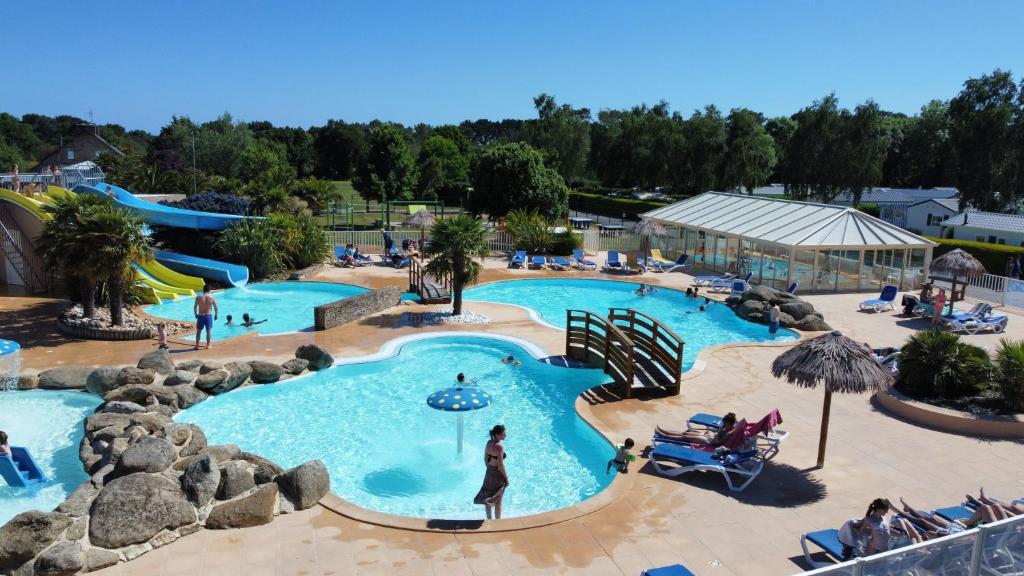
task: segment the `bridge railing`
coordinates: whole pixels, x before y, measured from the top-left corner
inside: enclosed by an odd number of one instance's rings
[[[451,279],[449,274],[444,274],[440,279],[427,274],[423,262],[416,258],[410,258],[409,269],[409,291],[419,293],[422,297],[422,290],[426,278],[434,283],[439,285],[450,291],[451,289]]]
[[[620,329],[601,316],[590,311],[567,309],[566,356],[592,363],[601,363],[605,372],[611,376],[616,383],[624,387],[626,397],[630,396],[633,379],[634,361],[634,344]]]
[[[639,352],[646,356],[670,379],[671,383],[667,388],[674,393],[679,394],[682,371],[684,341],[671,329],[651,316],[630,308],[610,308],[608,318],[612,324],[622,329],[634,344]]]

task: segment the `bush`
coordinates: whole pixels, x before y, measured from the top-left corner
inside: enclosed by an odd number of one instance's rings
[[[582,246],[582,238],[571,230],[566,230],[553,235],[550,251],[551,254],[566,256],[572,254],[573,250]]]
[[[573,191],[569,196],[569,204],[571,208],[589,213],[602,215],[613,218],[622,218],[624,213],[627,219],[637,219],[639,214],[668,205],[667,202],[650,201],[622,198],[616,198]]]
[[[880,218],[880,208],[878,204],[871,203],[859,204],[861,205],[856,206],[856,209],[864,213],[876,218]]]
[[[228,227],[216,241],[215,247],[220,256],[227,261],[245,265],[254,279],[261,279],[281,272],[286,268],[283,253],[278,249],[279,241],[278,230],[267,220],[242,220]]]
[[[939,245],[934,248],[933,257],[936,258],[959,247],[979,260],[990,274],[1004,275],[1006,262],[1008,257],[1024,257],[1024,247],[1018,247],[955,239],[946,239],[934,237],[925,237]]]
[[[250,201],[239,196],[217,192],[201,192],[179,201],[165,201],[160,203],[171,207],[223,214],[240,215],[245,215],[250,208]]]
[[[989,384],[992,367],[988,355],[984,349],[963,342],[959,336],[942,330],[933,329],[916,333],[907,340],[901,350],[899,358],[899,375],[897,381],[897,389],[915,398],[930,399],[957,400],[964,396],[977,394]]]
[[[326,233],[314,218],[306,214],[272,213],[268,218],[269,225],[274,229],[277,239],[276,248],[283,258],[286,264],[294,268],[303,268],[322,261],[329,255],[331,247]]]
[[[523,210],[512,210],[505,218],[505,230],[512,236],[514,247],[518,250],[546,254],[551,248],[553,236],[548,229],[548,223],[541,217],[537,211],[527,212]]]
[[[995,352],[995,379],[1003,399],[1007,407],[1016,412],[1024,412],[1024,341],[1010,341],[1002,339]]]

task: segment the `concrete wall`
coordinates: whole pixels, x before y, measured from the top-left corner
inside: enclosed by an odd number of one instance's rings
[[[928,202],[923,204],[912,206],[907,209],[907,228],[920,231],[922,234],[930,236],[940,236],[941,232],[941,225],[928,225],[928,216],[930,213],[933,217],[949,217],[956,213],[934,202]]]
[[[1019,247],[1024,245],[1024,233],[993,230],[968,226],[955,226],[950,228],[954,234],[954,238],[963,240],[976,241],[980,241]],[[995,237],[996,242],[991,242],[991,237]]]
[[[314,324],[316,330],[324,330],[368,316],[400,304],[402,291],[399,286],[391,285],[382,288],[334,302],[319,306],[314,309]]]

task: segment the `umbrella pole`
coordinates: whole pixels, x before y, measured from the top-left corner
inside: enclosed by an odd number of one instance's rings
[[[463,450],[464,424],[464,414],[460,412],[457,417],[457,447],[458,454],[461,454]]]
[[[817,462],[817,468],[822,469],[824,466],[825,452],[827,440],[832,392],[826,389],[824,398],[821,425]]]

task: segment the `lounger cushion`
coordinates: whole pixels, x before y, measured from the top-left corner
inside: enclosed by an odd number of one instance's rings
[[[713,453],[675,444],[658,444],[652,451],[652,456],[677,462],[682,464],[689,465],[728,466],[744,461],[756,456],[757,451],[745,452],[733,452],[723,460],[714,458]]]
[[[642,576],[694,576],[694,574],[683,566],[679,564],[674,564],[674,565],[657,568],[648,569],[642,572]]]
[[[827,529],[819,531],[806,533],[805,537],[808,541],[812,542],[838,561],[843,561],[843,549],[844,545],[840,542],[838,529]]]
[[[970,508],[960,505],[962,506],[956,506],[944,508],[939,508],[934,511],[938,516],[950,521],[961,520],[965,520],[969,518],[974,514],[974,510]]]
[[[704,413],[698,413],[688,419],[688,423],[705,427],[718,429],[722,427],[723,423],[722,418],[715,415]]]
[[[884,305],[890,303],[889,301],[878,299],[872,299],[870,300],[866,300],[861,303],[862,306],[875,306]]]

